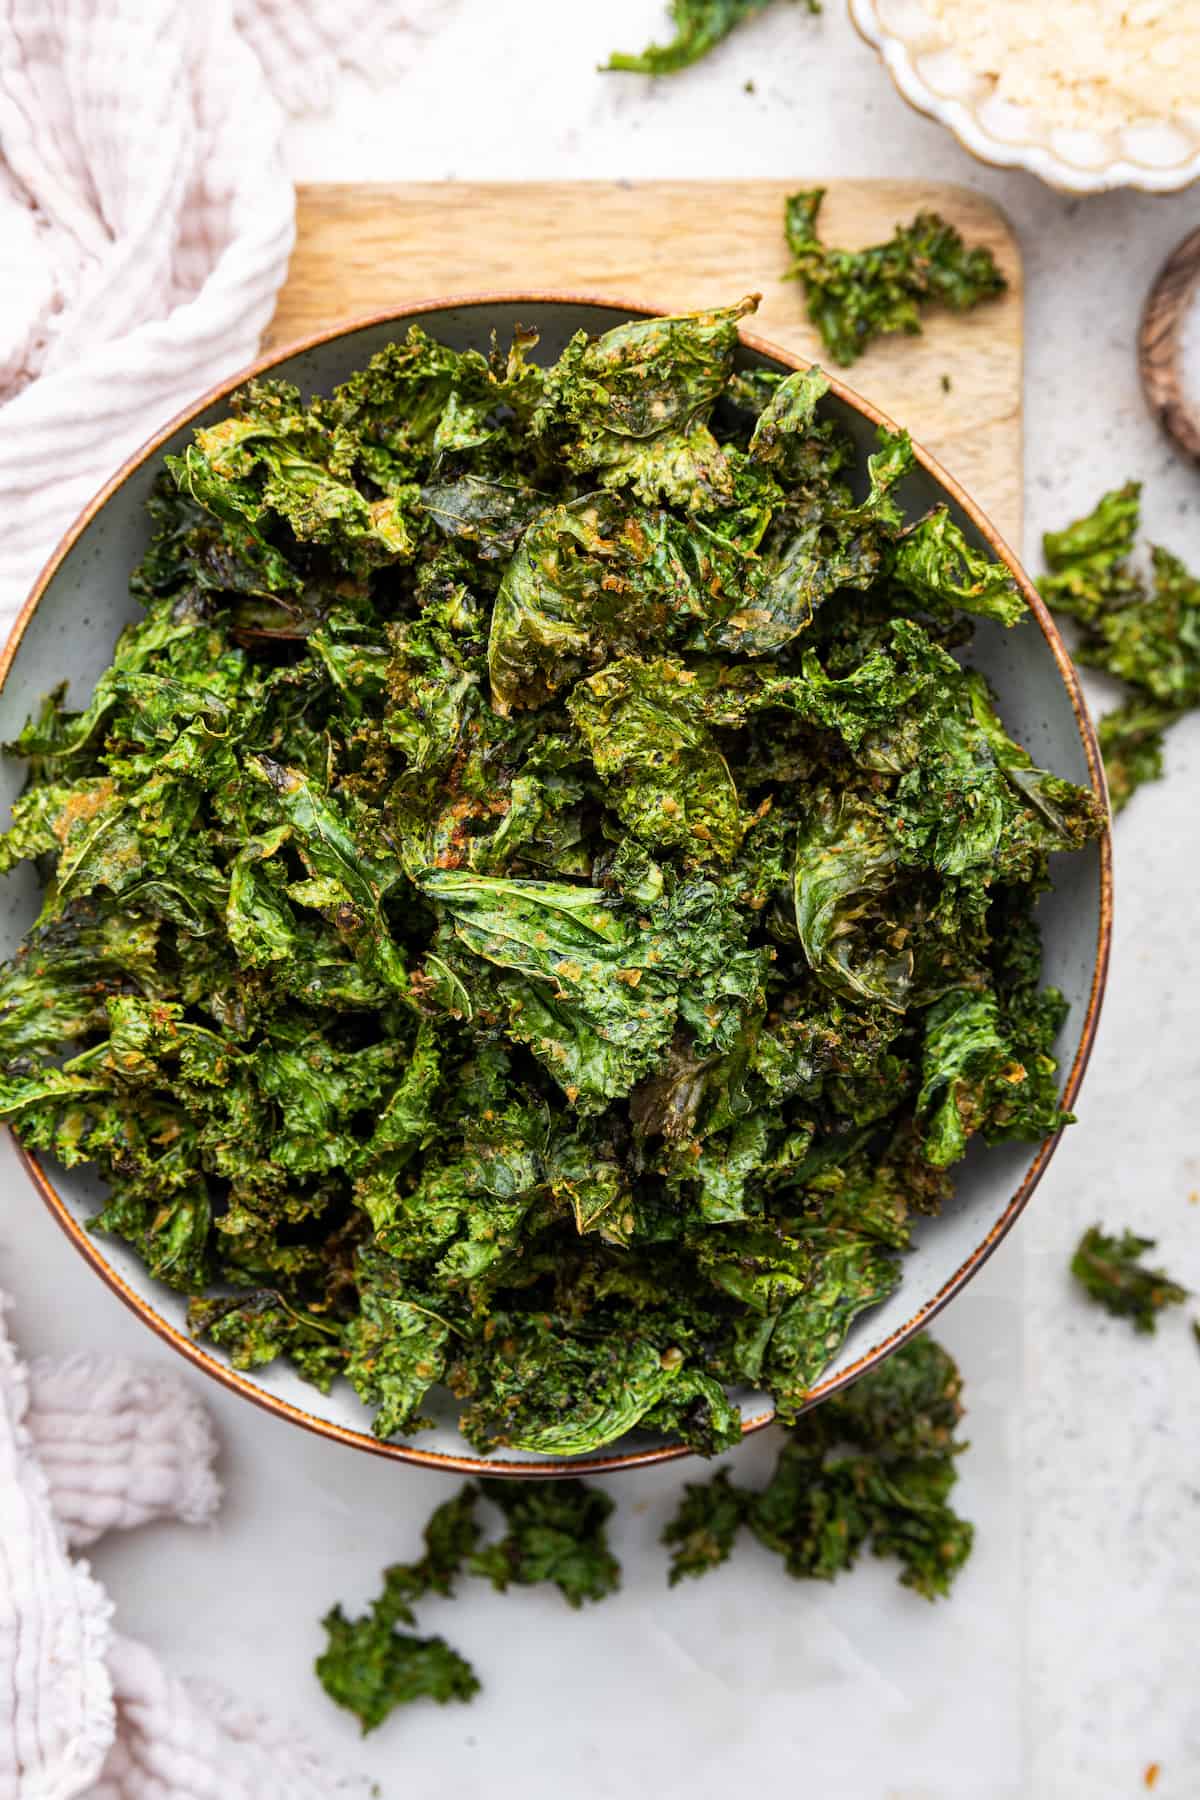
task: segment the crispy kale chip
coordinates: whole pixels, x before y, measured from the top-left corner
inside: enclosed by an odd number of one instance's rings
[[[1161,1271],[1145,1267],[1140,1259],[1155,1247],[1155,1241],[1126,1231],[1118,1235],[1107,1234],[1101,1225],[1093,1225],[1083,1235],[1070,1263],[1072,1273],[1090,1299],[1118,1317],[1128,1318],[1137,1332],[1152,1333],[1156,1328],[1158,1314],[1167,1306],[1186,1302],[1189,1292]]]
[[[499,1590],[551,1581],[573,1609],[608,1596],[620,1586],[620,1566],[607,1544],[606,1523],[615,1503],[608,1496],[580,1481],[487,1480],[465,1485],[457,1495],[437,1508],[424,1528],[425,1552],[416,1563],[392,1565],[384,1571],[382,1591],[364,1616],[351,1620],[336,1606],[323,1621],[328,1641],[314,1668],[329,1697],[359,1717],[364,1734],[380,1725],[395,1708],[417,1699],[469,1701],[481,1686],[471,1666],[440,1637],[421,1637],[397,1626],[416,1626],[414,1604],[429,1595],[452,1596],[457,1578],[464,1573],[489,1580]],[[480,1498],[490,1501],[504,1516],[505,1535],[481,1546],[482,1529],[476,1517]]]
[[[395,1629],[377,1602],[370,1615],[348,1620],[340,1607],[333,1608],[323,1621],[329,1642],[315,1664],[318,1678],[331,1699],[359,1717],[364,1735],[378,1727],[398,1707],[426,1697],[440,1704],[471,1699],[480,1685],[471,1666],[441,1636],[425,1637]]]
[[[1129,699],[1100,719],[1099,735],[1114,811],[1121,810],[1141,784],[1162,777],[1165,732],[1200,703],[1200,583],[1171,552],[1153,546],[1150,584],[1130,566],[1140,515],[1140,484],[1131,482],[1102,496],[1095,510],[1060,532],[1044,534],[1044,553],[1048,571],[1042,578],[1041,591],[1049,606],[1079,623],[1075,654],[1082,662],[1110,674],[1129,687]]]
[[[480,1688],[470,1665],[440,1637],[422,1637],[396,1627],[416,1625],[413,1603],[430,1593],[450,1595],[455,1579],[473,1553],[480,1534],[474,1515],[479,1490],[468,1484],[459,1495],[437,1508],[424,1529],[425,1553],[416,1564],[396,1564],[384,1571],[384,1587],[366,1615],[352,1621],[336,1606],[323,1621],[329,1642],[315,1664],[318,1678],[332,1700],[359,1716],[364,1735],[379,1726],[396,1707],[426,1697],[444,1705],[451,1700],[468,1701]]]
[[[654,75],[674,73],[700,61],[741,23],[766,9],[772,0],[670,0],[670,15],[676,34],[666,45],[652,44],[641,54],[613,53],[605,69]],[[822,11],[821,0],[802,0],[808,12],[815,15]]]
[[[785,232],[792,261],[788,277],[803,282],[810,316],[833,360],[850,366],[878,335],[898,332],[920,334],[922,309],[936,304],[961,313],[1002,293],[1008,285],[986,246],[966,247],[959,232],[938,215],[924,212],[896,230],[889,242],[861,250],[832,249],[818,236],[818,222],[825,189],[812,189],[791,196],[786,205]]]
[[[951,1357],[930,1339],[923,1336],[898,1349],[884,1365],[804,1416],[791,1432],[767,1486],[757,1492],[736,1488],[724,1468],[705,1484],[688,1484],[678,1513],[665,1529],[662,1540],[672,1548],[669,1582],[704,1573],[728,1559],[743,1523],[764,1546],[782,1556],[788,1573],[797,1578],[831,1580],[854,1565],[864,1547],[900,1562],[902,1583],[929,1599],[945,1595],[970,1553],[974,1529],[948,1505],[956,1475],[954,1459],[964,1447],[953,1438],[961,1412],[961,1379]]]
[[[606,1522],[615,1505],[609,1496],[579,1480],[532,1481],[486,1480],[480,1485],[484,1496],[502,1512],[507,1530],[503,1537],[473,1554],[468,1565],[471,1573],[486,1578],[502,1593],[511,1585],[527,1586],[551,1581],[573,1609],[604,1598],[619,1587],[620,1568],[607,1543]]]
[[[1103,824],[1095,798],[1031,762],[964,653],[977,617],[1008,626],[1024,615],[1019,589],[943,508],[912,518],[898,498],[914,457],[906,434],[882,432],[864,460],[839,426],[821,371],[737,366],[742,303],[686,317],[632,321],[539,365],[530,331],[485,356],[410,333],[325,397],[259,382],[172,462],[150,505],[151,542],[131,581],[139,613],[81,711],[52,692],[20,736],[30,776],[0,847],[0,870],[30,861],[45,885],[41,914],[0,979],[0,1111],[32,1150],[95,1167],[108,1188],[92,1229],[125,1239],[155,1277],[187,1297],[191,1327],[245,1370],[285,1359],[319,1387],[349,1382],[385,1438],[419,1432],[452,1395],[469,1442],[557,1456],[587,1453],[637,1429],[715,1455],[739,1441],[745,1390],[765,1390],[791,1420],[857,1320],[895,1288],[915,1215],[938,1211],[971,1140],[1042,1139],[1061,1125],[1055,1045],[1065,1007],[1042,983],[1033,902],[1055,853],[1079,849]],[[546,1498],[539,1552],[528,1520],[484,1556],[512,1582],[552,1565],[548,1521],[567,1489]],[[392,1671],[400,1578],[394,1575],[369,1666]],[[596,1543],[572,1565],[576,1593],[604,1582]]]
[[[728,1468],[722,1467],[706,1482],[685,1484],[682,1501],[676,1513],[663,1530],[662,1540],[671,1550],[669,1582],[672,1587],[687,1576],[704,1574],[727,1560],[732,1552],[740,1529],[746,1519],[753,1496],[733,1485]]]

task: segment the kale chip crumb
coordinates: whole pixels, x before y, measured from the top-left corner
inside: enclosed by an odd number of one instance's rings
[[[1168,1306],[1186,1302],[1189,1291],[1171,1279],[1164,1271],[1144,1267],[1140,1259],[1155,1247],[1155,1241],[1124,1230],[1119,1236],[1109,1235],[1098,1223],[1085,1231],[1071,1260],[1071,1272],[1090,1298],[1116,1316],[1128,1318],[1139,1333],[1154,1333],[1159,1313]]]
[[[470,1445],[560,1458],[594,1451],[637,1429],[714,1457],[740,1441],[745,1392],[765,1392],[788,1423],[860,1317],[895,1290],[916,1217],[940,1210],[971,1142],[1041,1141],[1064,1125],[1056,1047],[1066,1003],[1043,979],[1035,909],[1056,853],[1078,850],[1106,824],[1097,796],[1034,764],[965,651],[977,620],[1016,627],[1027,611],[1019,584],[939,505],[916,517],[897,500],[916,461],[907,434],[883,430],[865,455],[847,433],[820,369],[761,368],[739,349],[754,297],[679,318],[632,318],[539,364],[530,330],[488,353],[450,348],[414,327],[332,391],[309,399],[283,380],[252,381],[167,464],[149,503],[148,545],[131,581],[138,612],[80,711],[52,691],[18,737],[29,780],[0,843],[0,872],[27,863],[44,884],[42,912],[0,975],[0,1111],[29,1151],[94,1167],[105,1194],[90,1229],[128,1243],[152,1277],[187,1297],[190,1328],[245,1370],[285,1360],[321,1389],[348,1381],[383,1438],[412,1438],[452,1401]],[[515,1533],[511,1581],[538,1562]]]
[[[855,251],[828,247],[819,239],[818,220],[826,189],[818,188],[794,193],[786,202],[785,233],[792,261],[786,277],[803,283],[809,315],[832,359],[845,367],[855,362],[877,336],[893,333],[920,334],[922,309],[935,304],[962,313],[1005,292],[1008,284],[987,246],[966,247],[959,231],[935,213],[920,213],[907,225],[899,225],[886,243]]]
[[[1153,545],[1149,581],[1130,565],[1140,518],[1141,483],[1132,481],[1103,495],[1094,510],[1061,531],[1044,534],[1045,572],[1039,585],[1043,598],[1055,612],[1073,619],[1079,628],[1073,654],[1086,665],[1102,670],[1127,686],[1128,699],[1100,719],[1098,733],[1114,812],[1123,809],[1139,786],[1162,777],[1165,732],[1200,703],[1200,583],[1173,553]]]
[[[507,1529],[503,1537],[471,1555],[468,1572],[487,1579],[502,1593],[511,1585],[529,1586],[544,1582],[553,1583],[571,1607],[579,1609],[585,1601],[599,1601],[616,1591],[620,1584],[620,1565],[607,1544],[606,1522],[615,1505],[608,1495],[578,1479],[548,1480],[484,1480],[481,1484],[482,1495],[502,1511]]]
[[[674,29],[674,37],[665,45],[652,44],[639,54],[614,52],[602,70],[657,75],[675,73],[700,61],[744,21],[764,11],[773,0],[670,0],[669,12]],[[818,15],[822,10],[821,0],[800,0],[810,15]]]
[[[678,1512],[662,1533],[672,1550],[669,1582],[705,1573],[728,1559],[743,1523],[765,1548],[780,1555],[793,1578],[831,1580],[854,1565],[865,1546],[901,1564],[900,1582],[930,1600],[945,1595],[971,1552],[974,1528],[948,1505],[956,1477],[954,1458],[966,1447],[953,1437],[961,1412],[961,1378],[952,1357],[926,1336],[899,1348],[883,1365],[805,1415],[792,1430],[767,1486],[756,1491],[737,1488],[724,1468],[705,1484],[688,1484]]]

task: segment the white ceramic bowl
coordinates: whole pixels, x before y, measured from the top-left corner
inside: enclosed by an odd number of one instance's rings
[[[969,153],[991,166],[1025,168],[1058,190],[1092,194],[1126,186],[1157,194],[1181,189],[1200,177],[1200,111],[1165,122],[1145,121],[1108,133],[1057,128],[1031,110],[997,98],[991,79],[973,72],[945,40],[922,0],[848,0],[850,18],[864,39],[878,51],[900,94],[918,111],[945,124]]]
[[[139,611],[128,590],[128,574],[147,546],[150,526],[145,504],[165,451],[181,450],[194,428],[222,417],[241,372],[172,421],[115,475],[66,535],[38,580],[0,656],[0,743],[11,742],[42,695],[67,677],[73,704],[83,704],[109,661],[117,632]],[[431,1398],[436,1427],[403,1444],[371,1437],[367,1410],[343,1381],[324,1396],[281,1361],[247,1373],[234,1370],[223,1353],[189,1339],[184,1298],[154,1281],[128,1243],[88,1232],[87,1221],[102,1205],[103,1185],[88,1165],[65,1169],[47,1157],[23,1151],[26,1166],[51,1213],[99,1275],[154,1331],[199,1368],[249,1399],[336,1442],[450,1470],[527,1475],[608,1471],[687,1453],[636,1433],[590,1458],[551,1461],[517,1451],[480,1459],[461,1438],[449,1394]],[[944,501],[972,542],[1006,561],[1026,596],[1030,615],[1012,631],[981,620],[970,658],[997,691],[1004,718],[1037,761],[1104,794],[1099,752],[1074,669],[1046,609],[994,528],[941,467],[918,446],[916,467],[896,493],[911,518]],[[926,1325],[971,1278],[1020,1215],[1058,1142],[1053,1137],[1039,1146],[1016,1143],[974,1149],[958,1172],[955,1197],[939,1217],[918,1219],[900,1287],[861,1319],[812,1392],[815,1401],[839,1389]],[[650,308],[559,296],[498,296],[435,302],[329,330],[267,356],[254,368],[295,381],[307,392],[330,389],[415,321],[452,347],[486,350],[493,331],[506,343],[518,321],[540,329],[539,359],[554,360],[577,329],[598,333]],[[1053,889],[1039,902],[1047,980],[1061,988],[1072,1008],[1058,1045],[1066,1105],[1075,1102],[1096,1027],[1107,963],[1112,901],[1108,834],[1079,854],[1053,858]],[[24,863],[0,880],[0,956],[10,956],[39,909],[39,888],[33,869]],[[823,406],[866,452],[885,416],[836,380]],[[743,333],[738,365],[795,368],[798,359]],[[46,1228],[32,1191],[9,1195],[9,1231]],[[21,760],[0,754],[0,813],[20,791],[26,774]],[[773,1409],[764,1395],[741,1395],[745,1430],[769,1423]]]

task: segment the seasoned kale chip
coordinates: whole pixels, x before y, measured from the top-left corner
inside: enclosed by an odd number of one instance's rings
[[[1155,1241],[1124,1230],[1120,1235],[1109,1234],[1098,1224],[1085,1231],[1071,1261],[1071,1272],[1090,1299],[1115,1316],[1128,1318],[1137,1332],[1154,1333],[1159,1313],[1168,1306],[1186,1302],[1189,1292],[1162,1271],[1146,1267],[1140,1259],[1155,1247]]]
[[[606,1524],[614,1503],[607,1495],[579,1480],[489,1480],[465,1485],[457,1495],[437,1508],[424,1528],[425,1553],[417,1562],[385,1568],[382,1591],[364,1616],[349,1620],[339,1605],[322,1620],[328,1644],[315,1663],[317,1677],[333,1701],[358,1715],[364,1734],[378,1726],[395,1708],[420,1698],[469,1701],[481,1686],[471,1666],[440,1637],[424,1638],[396,1627],[417,1625],[413,1605],[429,1594],[450,1598],[461,1573],[485,1578],[502,1592],[511,1587],[553,1582],[572,1609],[607,1597],[620,1587],[620,1566],[607,1543]],[[505,1535],[481,1545],[482,1529],[476,1518],[480,1498],[489,1501],[504,1516]]]
[[[319,1681],[334,1701],[359,1716],[364,1735],[381,1724],[396,1707],[426,1697],[441,1703],[470,1700],[480,1685],[470,1665],[440,1637],[423,1637],[396,1627],[416,1625],[413,1604],[431,1592],[447,1597],[481,1535],[475,1517],[478,1489],[469,1483],[456,1497],[437,1508],[424,1528],[425,1553],[415,1564],[396,1564],[385,1570],[383,1589],[364,1616],[349,1620],[338,1605],[322,1620],[328,1643],[314,1665]]]
[[[333,1608],[323,1621],[329,1643],[315,1664],[318,1678],[332,1700],[358,1716],[364,1735],[381,1725],[395,1708],[425,1697],[443,1705],[453,1700],[469,1702],[480,1686],[471,1666],[441,1637],[423,1637],[394,1629],[377,1605],[371,1615],[349,1621],[340,1607]]]
[[[797,192],[786,203],[785,232],[792,263],[787,275],[804,285],[809,315],[831,357],[841,365],[851,365],[878,335],[893,333],[920,334],[922,308],[937,305],[960,313],[1002,293],[1008,285],[986,246],[967,247],[958,231],[935,213],[920,213],[907,225],[899,225],[888,242],[860,250],[834,249],[823,243],[817,233],[824,188]]]
[[[728,1559],[743,1524],[763,1545],[783,1558],[787,1572],[795,1578],[831,1580],[854,1565],[864,1547],[901,1564],[900,1582],[930,1600],[945,1595],[970,1553],[974,1529],[948,1505],[956,1477],[954,1458],[965,1447],[953,1438],[961,1413],[961,1379],[952,1358],[930,1339],[922,1336],[901,1347],[883,1365],[805,1415],[785,1442],[768,1485],[757,1491],[737,1488],[724,1468],[706,1483],[687,1486],[678,1512],[662,1533],[672,1550],[669,1582],[705,1573]]]
[[[192,1328],[247,1370],[284,1358],[318,1386],[349,1382],[385,1437],[416,1433],[451,1394],[473,1445],[585,1454],[637,1428],[716,1455],[741,1435],[740,1389],[766,1390],[791,1420],[859,1317],[896,1287],[914,1216],[939,1210],[971,1140],[1042,1139],[1062,1124],[1054,1046],[1065,1007],[1042,987],[1033,903],[1054,852],[1077,850],[1103,823],[1094,797],[1032,763],[964,652],[976,617],[1011,626],[1024,612],[1020,591],[942,508],[909,519],[896,498],[914,457],[906,435],[882,433],[863,467],[828,403],[822,373],[735,367],[744,302],[683,318],[633,320],[540,366],[531,332],[489,355],[447,348],[415,329],[331,394],[307,402],[285,382],[254,382],[167,467],[151,501],[151,543],[131,582],[140,609],[82,711],[52,692],[19,738],[30,776],[0,847],[0,869],[30,860],[44,880],[42,913],[0,978],[0,1110],[30,1149],[98,1168],[108,1192],[92,1228],[127,1241],[156,1278],[187,1296]],[[486,1556],[494,1580],[558,1579],[576,1597],[608,1581],[602,1550],[554,1551],[562,1488]],[[393,1604],[354,1669],[385,1687],[456,1684],[443,1653],[395,1646]]]
[[[1039,587],[1052,609],[1077,621],[1076,657],[1125,683],[1129,698],[1101,718],[1098,732],[1114,812],[1123,808],[1141,784],[1162,777],[1165,731],[1200,703],[1200,583],[1169,550],[1153,546],[1149,582],[1130,565],[1140,516],[1140,484],[1131,482],[1102,496],[1094,511],[1061,531],[1044,534],[1046,572]]]
[[[580,1480],[511,1480],[488,1479],[481,1483],[482,1494],[502,1512],[506,1527],[505,1535],[472,1555],[468,1565],[470,1573],[485,1577],[502,1593],[511,1585],[525,1586],[553,1582],[569,1605],[577,1610],[586,1601],[599,1601],[615,1591],[620,1581],[620,1567],[607,1545],[606,1522],[615,1505],[608,1495]]]

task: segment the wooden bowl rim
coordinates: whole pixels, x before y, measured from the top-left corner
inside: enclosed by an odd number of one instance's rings
[[[1196,228],[1176,246],[1161,267],[1146,298],[1139,329],[1138,346],[1139,373],[1148,404],[1164,430],[1190,459],[1200,462],[1200,402],[1186,389],[1180,360],[1182,327],[1189,307],[1198,302],[1197,290],[1200,285],[1200,228]]]
[[[697,1454],[685,1445],[664,1445],[563,1460],[512,1461],[422,1449],[419,1444],[396,1444],[316,1416],[259,1386],[170,1324],[118,1274],[60,1196],[38,1157],[15,1140],[20,1156],[52,1216],[84,1258],[112,1291],[158,1336],[206,1374],[263,1409],[343,1446],[449,1473],[546,1479],[606,1474]],[[248,381],[301,354],[363,330],[394,324],[400,329],[430,313],[456,309],[570,304],[612,311],[624,318],[672,316],[669,309],[606,295],[566,292],[488,291],[438,297],[346,319],[272,348],[180,410],[122,464],[69,526],[40,571],[0,653],[0,690],[4,688],[25,632],[48,587],[83,532],[112,497],[183,426]],[[914,442],[915,460],[962,510],[1013,575],[1055,661],[1075,717],[1093,790],[1107,812],[1108,800],[1101,753],[1077,673],[1051,615],[1012,550],[988,518],[928,451]],[[1019,1218],[1046,1169],[1061,1137],[1061,1130],[1038,1146],[1016,1191],[982,1242],[916,1314],[847,1368],[811,1389],[809,1406],[837,1392],[927,1326],[979,1270]],[[1112,926],[1111,814],[1100,841],[1100,913],[1091,988],[1077,1050],[1061,1094],[1064,1109],[1071,1110],[1092,1052],[1108,972]],[[833,375],[828,377],[830,393],[877,428],[900,429],[887,415]],[[793,371],[809,366],[805,358],[742,329],[738,335],[743,347]],[[743,1421],[744,1437],[774,1422],[771,1409]]]

